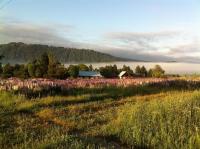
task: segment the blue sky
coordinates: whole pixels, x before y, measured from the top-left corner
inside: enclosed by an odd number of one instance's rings
[[[200,0],[13,0],[0,10],[0,15],[1,23],[0,34],[1,43],[16,41],[39,43],[87,48],[92,48],[96,50],[126,57],[131,57],[135,55],[141,56],[141,59],[146,56],[152,58],[161,56],[166,57],[174,57],[176,58],[189,56],[190,57],[200,57],[199,41],[200,33]],[[0,6],[1,6],[9,0],[0,0]]]

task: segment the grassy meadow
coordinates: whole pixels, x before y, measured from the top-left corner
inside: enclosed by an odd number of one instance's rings
[[[70,90],[67,94],[62,94],[33,98],[29,98],[22,94],[18,94],[10,92],[0,92],[0,148],[12,149],[41,148],[62,148],[78,149],[109,148],[164,148],[168,149],[179,148],[187,149],[200,148],[200,91],[198,87],[192,88],[188,85],[182,84],[175,86],[146,86],[91,88],[83,88]]]

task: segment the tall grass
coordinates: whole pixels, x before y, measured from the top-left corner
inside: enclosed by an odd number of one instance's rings
[[[167,84],[133,87],[115,87],[83,89],[76,89],[65,94],[44,97],[28,98],[24,95],[20,94],[17,95],[9,92],[0,92],[0,148],[72,148],[119,148],[122,146],[126,148],[162,148],[166,149],[181,148],[200,148],[200,90],[193,91],[200,85],[194,86],[192,82],[188,86],[181,82],[176,83],[173,87],[174,81],[171,88],[171,84]]]
[[[72,149],[82,149],[109,148],[113,148],[112,144],[110,145],[103,142],[98,142],[98,140],[92,139],[82,136],[78,134],[70,134],[69,131],[73,131],[71,129],[73,122],[71,123],[65,119],[62,120],[56,113],[61,107],[61,111],[67,104],[71,105],[78,102],[82,101],[82,103],[90,99],[91,96],[87,95],[76,96],[62,97],[47,97],[33,100],[27,99],[23,96],[18,96],[8,92],[1,92],[0,95],[0,148],[3,149],[5,148],[10,149],[10,148],[17,149],[28,149],[26,148],[35,149],[39,148],[43,149],[45,148],[52,149],[56,148],[63,149],[69,148]],[[71,117],[74,117],[74,115],[70,115]]]
[[[134,104],[128,104],[118,111],[118,115],[117,119],[113,120],[110,125],[106,128],[108,133],[118,136],[121,140],[123,142],[132,146],[136,147],[159,148],[167,149],[168,148],[172,149],[173,148],[183,149],[194,148],[200,148],[200,92],[196,91],[192,93],[185,93],[177,92],[177,94],[168,94],[165,98],[157,99],[153,99],[149,101],[139,101]]]

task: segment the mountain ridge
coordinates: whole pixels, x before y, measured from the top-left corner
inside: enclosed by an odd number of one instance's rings
[[[77,62],[81,63],[88,62],[105,62],[124,61],[141,61],[139,60],[138,60],[123,58],[118,57],[108,54],[89,49],[81,49],[75,48],[59,47],[46,45],[38,44],[28,44],[20,42],[10,42],[12,43],[4,44],[0,44],[0,55],[4,55],[3,63],[25,63],[29,62],[33,60],[45,52],[54,54],[58,60],[62,62],[63,63],[70,63]]]

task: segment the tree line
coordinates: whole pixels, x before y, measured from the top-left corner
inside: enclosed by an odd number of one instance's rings
[[[136,66],[135,71],[134,71],[129,67],[131,66],[122,65],[124,66],[120,69],[117,68],[117,65],[108,65],[110,66],[100,67],[99,69],[99,73],[100,71],[101,75],[107,78],[111,78],[116,77],[118,76],[120,72],[125,71],[126,71],[127,76],[140,77],[163,77],[165,73],[165,72],[161,67],[160,65],[155,65],[155,67],[148,70],[144,67],[146,66],[139,67],[141,66]]]
[[[96,68],[94,69],[92,65],[86,66],[88,65],[83,64],[73,65],[69,65],[67,68],[62,64],[56,58],[52,53],[48,53],[44,52],[39,58],[33,60],[27,64],[20,64],[10,65],[9,63],[4,65],[3,67],[1,63],[0,64],[0,75],[2,78],[6,78],[15,77],[26,79],[27,78],[48,78],[65,79],[70,77],[71,78],[77,78],[79,74],[79,71],[95,71],[100,72],[101,75],[106,78],[111,78],[118,77],[118,76],[121,71],[125,71],[128,76],[149,77],[160,77],[164,76],[165,71],[158,65],[157,64],[154,68],[147,70],[143,65],[142,67],[138,66],[136,67],[134,71],[128,66],[124,65],[122,68],[118,69],[116,65],[109,65],[104,67]],[[2,60],[3,56],[0,56],[0,60]]]

